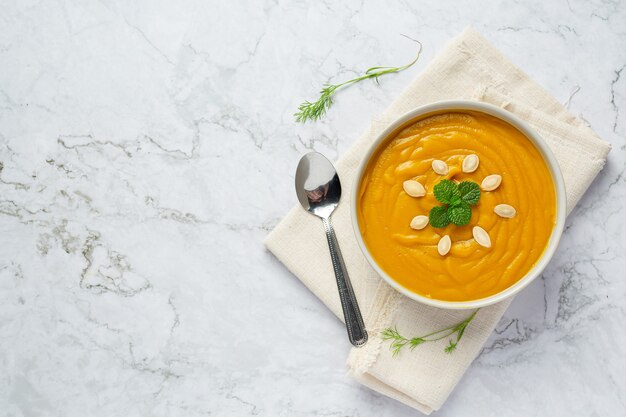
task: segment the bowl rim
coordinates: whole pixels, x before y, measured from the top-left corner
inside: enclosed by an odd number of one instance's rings
[[[371,144],[359,163],[352,186],[350,207],[353,230],[360,249],[370,265],[389,285],[404,295],[414,300],[427,305],[447,309],[467,309],[484,307],[499,302],[515,295],[540,275],[552,258],[556,250],[564,229],[566,214],[566,200],[565,185],[560,167],[553,153],[544,140],[525,122],[509,111],[488,103],[466,100],[445,100],[417,107],[399,117],[380,133]],[[535,146],[539,150],[548,166],[554,182],[556,194],[556,221],[547,245],[539,260],[527,274],[509,287],[495,294],[480,299],[465,301],[448,301],[429,298],[414,292],[401,285],[385,272],[377,263],[371,255],[361,235],[357,215],[357,197],[360,183],[364,172],[374,152],[393,134],[419,119],[446,112],[462,112],[465,111],[475,111],[490,115],[510,124],[524,134]]]

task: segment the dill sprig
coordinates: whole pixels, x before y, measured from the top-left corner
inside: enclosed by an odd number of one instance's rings
[[[455,341],[452,337],[448,340],[448,344],[444,349],[445,353],[450,353],[454,351],[463,336],[466,328],[475,316],[479,309],[476,309],[469,317],[462,321],[449,327],[425,335],[412,338],[407,338],[401,335],[396,328],[386,328],[381,334],[383,341],[391,341],[390,350],[395,358],[403,348],[408,345],[411,351],[423,343],[430,342],[435,342],[456,335]]]
[[[386,74],[399,72],[410,67],[417,62],[422,50],[422,44],[418,41],[414,40],[419,46],[417,54],[411,62],[405,65],[398,67],[393,67],[377,66],[369,68],[362,76],[337,84],[325,84],[320,92],[320,96],[316,102],[305,101],[299,105],[298,110],[294,115],[296,122],[304,123],[308,121],[316,121],[322,118],[333,103],[333,96],[337,89],[366,79],[373,78],[379,85],[379,77]]]

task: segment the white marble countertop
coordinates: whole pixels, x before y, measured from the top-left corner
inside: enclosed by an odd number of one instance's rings
[[[617,416],[626,410],[626,261],[625,181],[626,147],[626,4],[615,1],[447,2],[310,2],[226,2],[192,0],[173,2],[3,2],[0,14],[0,411],[3,416],[415,416],[419,413],[357,384],[344,374],[349,345],[340,322],[263,248],[262,239],[295,202],[292,173],[301,154],[314,148],[335,160],[443,46],[469,23],[615,146],[606,167],[570,218],[559,252],[544,275],[518,297],[493,336],[438,416]],[[380,87],[368,81],[339,93],[327,120],[299,127],[291,117],[301,100],[315,97],[322,82],[345,79],[373,65],[400,65],[411,58],[416,47],[400,33],[422,40],[424,55],[413,69],[381,79]]]

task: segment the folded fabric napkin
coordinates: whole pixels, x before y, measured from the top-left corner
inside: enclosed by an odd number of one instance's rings
[[[350,193],[357,167],[368,147],[380,132],[401,115],[421,105],[448,99],[469,99],[487,102],[501,107],[517,115],[531,125],[546,141],[556,156],[564,176],[567,193],[567,207],[570,212],[603,166],[610,147],[579,119],[573,116],[547,92],[511,63],[473,29],[468,28],[450,42],[444,50],[427,68],[371,126],[368,130],[336,164],[344,190],[341,203],[333,215],[333,221],[343,254],[370,336],[370,341],[362,348],[352,350],[348,359],[349,374],[368,387],[398,400],[427,414],[440,408],[484,344],[509,304],[509,300],[481,309],[466,330],[462,341],[452,355],[444,352],[445,342],[420,345],[414,352],[407,351],[394,358],[379,335],[385,327],[396,326],[405,335],[414,336],[431,332],[463,320],[470,314],[466,311],[444,310],[426,306],[405,297],[386,284],[370,267],[357,245],[350,219]],[[267,248],[342,320],[342,312],[326,241],[319,220],[297,206],[278,224],[265,241]]]

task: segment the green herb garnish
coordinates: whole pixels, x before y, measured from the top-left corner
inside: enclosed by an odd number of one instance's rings
[[[463,335],[465,330],[469,324],[474,318],[479,308],[463,321],[451,326],[423,336],[416,337],[409,339],[401,335],[396,328],[386,328],[381,334],[383,341],[392,341],[390,347],[393,357],[397,356],[402,348],[408,345],[411,351],[420,345],[427,342],[435,342],[449,337],[456,334],[455,340],[449,338],[448,344],[444,349],[445,353],[450,353],[455,350]]]
[[[480,196],[480,190],[479,185],[471,181],[464,181],[457,185],[452,180],[444,179],[434,186],[434,197],[445,206],[436,206],[432,208],[429,214],[429,221],[431,225],[436,228],[442,228],[452,223],[458,226],[463,226],[468,224],[471,218],[471,206],[478,203]]]
[[[364,75],[358,77],[338,84],[325,84],[320,92],[320,96],[317,101],[313,102],[305,101],[298,107],[298,111],[294,115],[296,122],[316,121],[322,118],[333,103],[333,96],[338,88],[370,78],[374,78],[377,84],[379,83],[379,77],[386,74],[398,72],[411,67],[418,59],[422,49],[422,44],[418,41],[414,41],[419,44],[419,49],[415,58],[409,63],[403,66],[397,67],[388,67],[378,66],[369,68]]]

